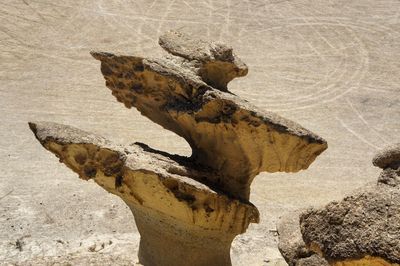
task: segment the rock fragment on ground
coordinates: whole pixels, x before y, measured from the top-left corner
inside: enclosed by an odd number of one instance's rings
[[[312,254],[312,255],[308,257],[300,258],[295,265],[298,266],[329,266],[329,264],[325,259],[320,256],[316,254]]]

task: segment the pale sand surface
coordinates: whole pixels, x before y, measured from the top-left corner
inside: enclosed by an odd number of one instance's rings
[[[166,30],[177,29],[230,44],[249,67],[249,76],[231,82],[230,90],[263,109],[273,111],[298,122],[326,139],[329,147],[308,170],[295,174],[260,174],[253,183],[251,200],[261,211],[261,224],[250,226],[247,233],[236,238],[231,252],[234,265],[285,265],[278,251],[275,224],[280,216],[297,208],[324,203],[341,197],[352,190],[377,178],[380,169],[372,167],[371,159],[374,153],[386,144],[400,140],[400,0],[323,1],[294,0],[254,1],[183,0],[95,1],[5,0],[0,2],[0,212],[0,264],[37,265],[49,264],[64,265],[134,265],[139,238],[131,213],[121,200],[89,182],[81,181],[35,140],[27,125],[27,121],[36,120],[54,121],[93,131],[121,143],[140,141],[160,150],[187,155],[191,152],[185,141],[117,102],[105,86],[98,62],[89,55],[91,49],[147,56],[162,55],[162,49],[157,46],[157,37]]]

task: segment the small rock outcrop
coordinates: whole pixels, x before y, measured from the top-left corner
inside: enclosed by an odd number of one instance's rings
[[[389,146],[383,149],[376,154],[373,159],[373,165],[374,165],[383,169],[390,169],[388,168],[396,169],[399,167],[400,161],[400,143],[396,143]]]
[[[233,54],[233,49],[225,44],[209,42],[197,39],[193,39],[187,35],[180,32],[170,31],[159,37],[159,43],[161,47],[171,54],[177,56],[184,58],[189,61],[196,62],[194,65],[197,73],[205,83],[215,88],[223,91],[227,91],[227,85],[233,78],[240,77],[247,75],[248,71],[247,67],[238,57]]]
[[[290,265],[298,265],[296,259],[301,256],[300,252],[287,253],[287,250],[296,250],[305,246],[309,252],[323,258],[331,265],[339,266],[364,265],[376,266],[385,265],[400,265],[400,187],[399,183],[400,175],[400,145],[396,144],[381,151],[373,158],[373,164],[383,169],[376,184],[369,184],[339,202],[332,202],[320,209],[310,209],[300,214],[299,221],[294,223],[299,226],[297,230],[286,227],[280,231],[281,239],[280,241],[285,248],[282,253]],[[286,230],[301,231],[302,241],[297,242],[289,248],[284,244],[289,241]]]
[[[249,202],[250,185],[254,177],[262,171],[274,172],[278,171],[295,172],[307,168],[327,146],[326,141],[295,123],[272,113],[259,110],[227,90],[227,83],[234,78],[246,75],[248,67],[236,57],[229,46],[194,39],[181,33],[171,31],[161,36],[159,42],[162,47],[171,54],[163,58],[148,58],[118,55],[102,52],[92,52],[93,57],[101,61],[101,71],[112,94],[128,108],[135,107],[146,117],[187,140],[193,151],[192,156],[188,158],[155,150],[144,144],[138,143],[126,146],[115,144],[99,136],[69,126],[46,122],[30,122],[30,127],[41,144],[85,180],[92,179],[106,190],[122,198],[131,209],[141,236],[139,255],[140,264],[149,265],[230,265],[230,247],[234,236],[245,232],[250,223],[258,223],[259,217],[258,209]]]
[[[277,230],[279,234],[279,241],[278,248],[282,255],[289,264],[291,266],[307,265],[310,266],[319,266],[324,264],[317,263],[318,264],[311,264],[315,259],[309,258],[315,254],[307,248],[305,243],[304,243],[300,229],[300,214],[305,210],[297,210],[284,215],[286,216],[281,217],[277,225]],[[304,260],[308,263],[309,264],[304,264]]]

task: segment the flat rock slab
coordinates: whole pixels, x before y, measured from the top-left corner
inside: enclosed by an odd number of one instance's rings
[[[114,144],[100,136],[80,130],[76,128],[55,123],[45,122],[36,122],[29,124],[36,137],[44,147],[55,154],[65,164],[75,172],[83,179],[87,180],[92,179],[106,190],[122,198],[131,208],[148,209],[164,213],[180,222],[206,229],[236,234],[243,233],[251,222],[258,222],[259,216],[257,209],[249,203],[243,203],[235,199],[231,199],[224,195],[215,191],[197,180],[201,180],[202,174],[191,168],[184,158],[155,151],[145,145],[135,144],[125,147]]]

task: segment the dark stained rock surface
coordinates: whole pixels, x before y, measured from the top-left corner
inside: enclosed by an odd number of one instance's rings
[[[194,58],[208,60],[216,55],[201,52],[204,58],[197,54],[192,58],[184,58],[173,56],[155,59],[149,59],[133,56],[122,56],[101,52],[92,52],[93,57],[101,61],[101,70],[106,82],[106,86],[111,89],[114,96],[128,108],[135,107],[144,115],[156,123],[186,139],[192,149],[192,159],[197,163],[218,173],[221,178],[214,179],[210,177],[209,182],[217,186],[226,193],[248,201],[250,185],[254,177],[261,172],[296,172],[306,168],[328,147],[325,140],[294,122],[270,112],[260,110],[241,98],[231,93],[219,90],[205,83],[196,71],[196,60],[188,61]],[[188,49],[174,54],[185,55],[196,49],[179,45],[178,49]],[[163,43],[169,42],[169,50],[177,44],[164,36]],[[203,50],[210,50],[209,45],[199,42]],[[190,46],[195,44],[190,42]]]

